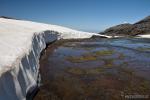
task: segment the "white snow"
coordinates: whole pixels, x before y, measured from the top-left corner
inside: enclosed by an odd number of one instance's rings
[[[39,73],[39,59],[41,51],[46,47],[46,43],[48,43],[59,39],[63,39],[84,38],[89,38],[94,35],[98,35],[100,34],[77,31],[72,29],[71,29],[55,25],[53,25],[38,23],[29,21],[17,20],[0,18],[0,100],[21,100],[26,99],[26,96],[28,91],[32,91],[33,88],[36,87]]]
[[[138,35],[138,38],[150,38],[150,34],[146,34],[144,35]]]

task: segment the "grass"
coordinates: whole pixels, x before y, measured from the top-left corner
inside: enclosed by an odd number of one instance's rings
[[[108,56],[113,54],[114,52],[114,50],[99,50],[101,51],[97,51],[93,53],[96,54],[98,56]]]
[[[133,74],[134,76],[134,71],[132,69],[122,68],[122,70],[121,70],[125,75],[129,75],[131,77]]]
[[[89,48],[86,47],[82,49],[89,51],[95,49],[94,47],[87,47]]]
[[[86,69],[77,67],[71,67],[73,68],[68,68],[67,71],[68,72],[72,74],[79,75],[86,75],[95,74],[99,74],[105,71],[105,69],[101,67],[94,68],[90,68]]]
[[[72,67],[74,68],[68,68],[67,71],[68,72],[72,74],[81,75],[85,74],[85,73],[84,69],[76,67]]]
[[[97,57],[96,57],[92,55],[84,55],[80,56],[71,56],[66,58],[67,60],[73,63],[79,63],[88,61],[92,61],[97,60]]]
[[[123,53],[119,53],[118,59],[122,60],[126,57]]]
[[[135,79],[127,82],[130,84],[126,85],[126,86],[124,90],[125,93],[128,94],[132,94],[137,93],[143,95],[143,94],[150,95],[147,93],[150,93],[150,82],[146,80],[143,80]]]
[[[147,80],[141,77],[135,75],[137,74],[134,72],[134,70],[128,68],[122,67],[120,67],[118,71],[119,71],[119,75],[118,78],[119,76],[121,80],[124,80],[123,84],[124,82],[124,87],[122,87],[123,90],[122,91],[126,94],[136,94],[134,93],[142,94],[140,95],[147,93],[145,94],[150,93],[150,81]]]
[[[138,48],[137,49],[137,50],[144,51],[150,51],[150,48],[146,48],[140,47]]]
[[[86,74],[99,74],[105,71],[105,69],[101,67],[96,67],[98,68],[86,69]]]
[[[145,91],[149,91],[150,93],[150,82],[149,82],[145,80],[141,82],[139,88],[141,90],[144,92]]]
[[[114,63],[114,59],[102,59],[104,62],[104,66],[108,68],[110,68],[114,66],[115,66]]]
[[[100,56],[106,56],[111,55],[115,52],[112,50],[104,50],[100,51],[92,52],[85,54],[84,54],[80,56],[72,56],[66,57],[66,61],[67,60],[73,63],[80,63],[88,61],[93,61],[98,60],[96,59]]]

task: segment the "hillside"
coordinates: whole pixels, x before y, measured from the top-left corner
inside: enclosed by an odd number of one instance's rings
[[[115,26],[111,27],[107,29],[103,32],[99,33],[102,34],[114,36],[132,36],[139,35],[150,34],[150,16],[147,17],[140,21],[133,24],[128,24],[130,23],[126,24],[122,24]]]

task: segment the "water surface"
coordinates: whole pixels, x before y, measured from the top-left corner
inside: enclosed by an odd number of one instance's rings
[[[51,45],[47,50],[47,51],[41,60],[41,69],[42,81],[41,85],[40,90],[34,100],[122,100],[127,99],[126,96],[129,95],[141,95],[146,97],[144,98],[149,98],[150,92],[150,39],[136,39],[128,38],[124,39],[122,38],[120,39],[107,39],[76,41],[71,41],[61,42]]]

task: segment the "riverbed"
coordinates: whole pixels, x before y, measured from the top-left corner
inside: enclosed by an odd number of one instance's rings
[[[150,39],[125,38],[107,39],[96,39],[74,40],[61,40],[49,45],[45,52],[42,56],[40,62],[41,84],[39,91],[33,100],[122,100],[127,99],[130,95],[133,97],[137,95],[142,98],[149,98],[150,94]]]

